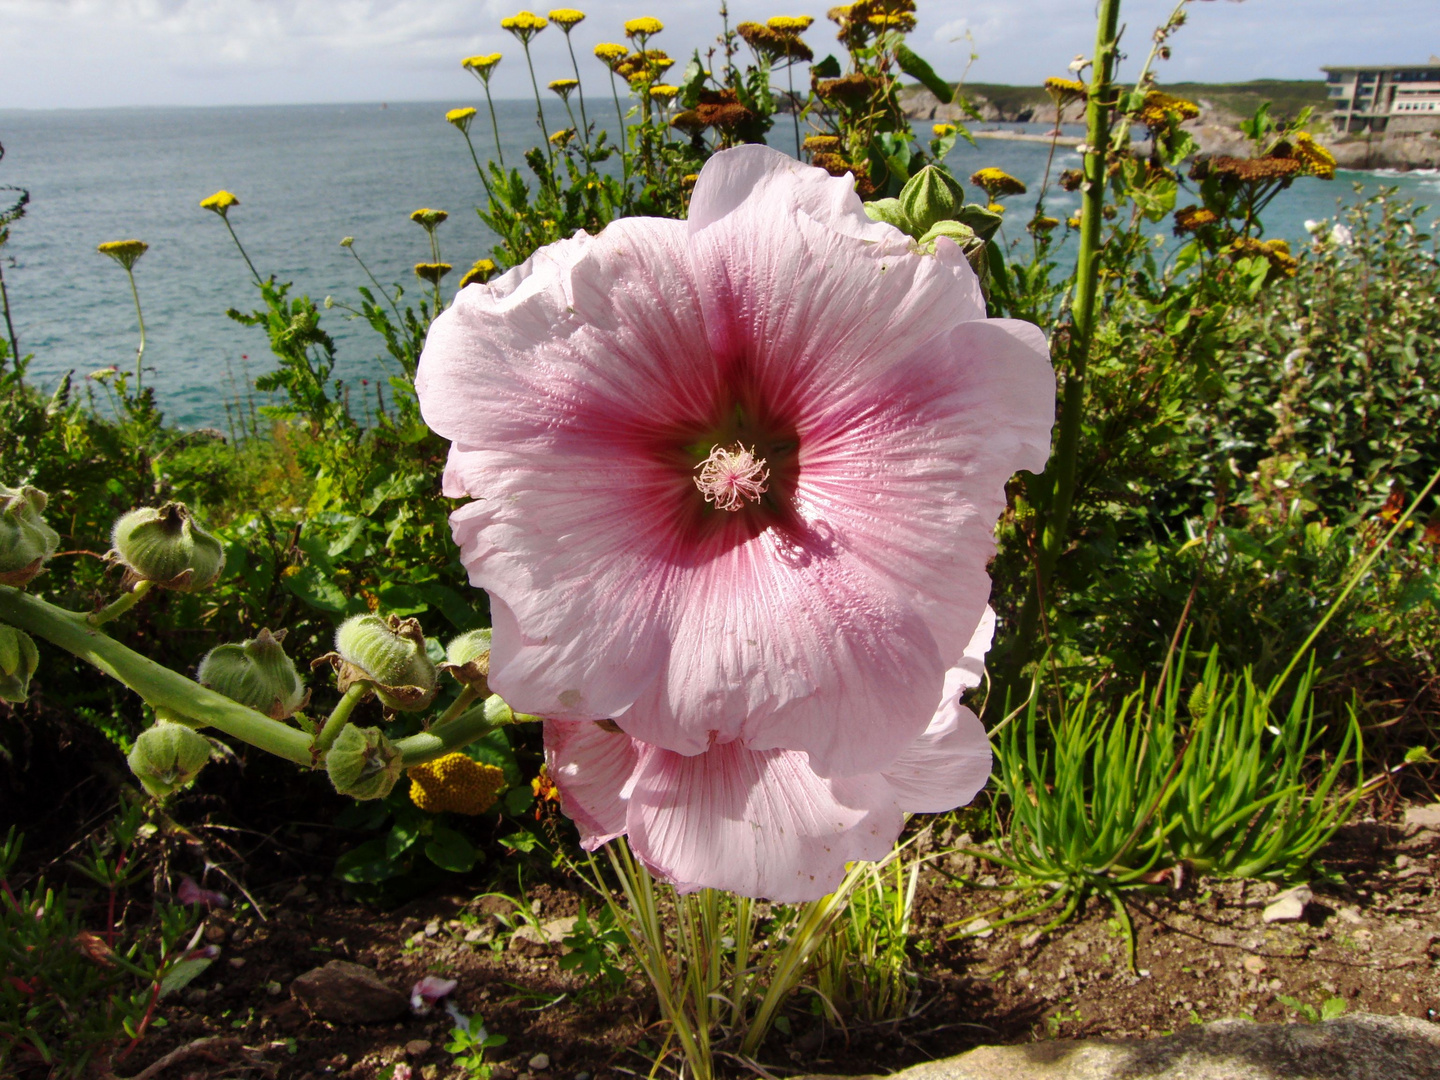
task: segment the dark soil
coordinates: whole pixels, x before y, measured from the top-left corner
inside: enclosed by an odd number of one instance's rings
[[[1023,922],[957,941],[946,937],[994,904],[994,892],[954,887],[939,871],[931,874],[916,902],[918,992],[912,1017],[894,1024],[824,1028],[802,1007],[790,1015],[790,1034],[774,1033],[760,1057],[771,1072],[881,1073],[986,1043],[1086,1036],[1147,1036],[1231,1015],[1283,1023],[1338,997],[1348,1010],[1440,1018],[1440,834],[1366,823],[1348,827],[1327,850],[1323,865],[1335,881],[1318,882],[1304,922],[1266,925],[1260,913],[1277,889],[1259,882],[1196,882],[1177,894],[1133,897],[1130,910],[1138,934],[1137,974],[1126,969],[1124,939],[1108,903],[1093,900],[1077,919],[1044,937]],[[167,1023],[135,1053],[131,1072],[200,1036],[234,1035],[246,1048],[217,1063],[196,1057],[166,1070],[166,1076],[374,1077],[386,1066],[407,1060],[421,1077],[463,1077],[444,1048],[452,1022],[442,1013],[376,1025],[337,1025],[313,1019],[288,993],[291,979],[334,957],[365,963],[402,991],[427,973],[457,979],[456,1004],[510,1039],[495,1055],[497,1080],[645,1075],[665,1035],[646,985],[633,978],[619,993],[591,987],[558,966],[560,947],[506,939],[516,906],[503,896],[448,890],[387,911],[346,899],[344,887],[320,873],[282,879],[256,893],[266,915],[212,913],[205,938],[223,949],[219,960],[163,1012]],[[575,914],[584,895],[579,883],[557,879],[525,889],[540,922]],[[940,869],[966,876],[984,873],[984,865],[954,852],[937,860]],[[541,1053],[550,1059],[544,1070],[529,1065]]]

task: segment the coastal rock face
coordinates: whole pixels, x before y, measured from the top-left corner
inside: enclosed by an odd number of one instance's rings
[[[1335,154],[1338,166],[1345,169],[1374,169],[1385,168],[1405,170],[1420,168],[1440,168],[1440,140],[1435,133],[1405,135],[1320,139]]]
[[[1171,1036],[1142,1040],[1058,1040],[1011,1046],[985,1046],[962,1055],[902,1070],[888,1080],[1203,1080],[1440,1080],[1440,1025],[1407,1016],[1355,1015],[1315,1024],[1258,1024],[1243,1020],[1224,1020],[1187,1029]]]

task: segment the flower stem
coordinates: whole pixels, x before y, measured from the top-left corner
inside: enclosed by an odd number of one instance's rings
[[[507,725],[488,718],[483,703],[451,718],[448,712],[444,718],[425,731],[397,740],[395,744],[402,754],[403,765],[407,768],[429,761],[471,743],[492,731]]]
[[[444,725],[454,720],[466,711],[472,703],[482,696],[482,691],[471,685],[467,685],[462,688],[461,692],[435,724]]]
[[[3,268],[0,268],[0,307],[3,311],[10,347],[12,364],[18,372],[20,368],[20,358],[18,342],[13,323],[10,305],[3,275]]]
[[[238,236],[229,222],[228,217],[222,214],[221,218],[230,234],[236,246],[255,280],[257,284],[262,284],[262,280],[256,269],[238,238]]]
[[[1038,485],[1043,524],[1037,561],[1036,590],[1027,596],[1022,612],[1011,673],[1017,677],[1035,639],[1039,615],[1059,554],[1064,545],[1075,494],[1078,450],[1085,404],[1086,372],[1095,327],[1100,271],[1102,213],[1104,206],[1107,151],[1110,139],[1113,73],[1118,50],[1119,0],[1100,0],[1095,51],[1087,102],[1087,132],[1083,167],[1081,227],[1066,375],[1061,404],[1057,441],[1053,457]]]
[[[86,661],[130,688],[155,708],[169,710],[212,727],[276,755],[306,766],[311,765],[310,738],[302,731],[269,718],[172,671],[131,650],[91,625],[84,614],[68,611],[9,586],[0,586],[0,620],[44,639]]]
[[[154,581],[144,580],[137,583],[131,591],[122,595],[103,608],[88,615],[85,620],[91,627],[98,627],[125,613],[133,607],[153,589]]]
[[[587,145],[589,135],[587,118],[583,95],[583,88],[574,51],[568,27],[564,32],[571,58],[577,84],[576,89],[579,101],[583,130]]]
[[[553,172],[555,166],[553,150],[546,131],[543,113],[543,105],[528,46],[528,40],[522,39],[522,43],[527,61],[527,65],[530,75],[537,105],[537,122],[546,151],[551,170],[552,187],[555,183]]]
[[[497,158],[503,170],[505,166],[498,129],[498,125],[487,78],[483,82],[488,109],[492,123],[492,130],[495,141]],[[482,172],[482,181],[485,179]],[[472,146],[472,157],[474,152]]]
[[[132,295],[136,308],[139,331],[139,343],[137,348],[136,365],[136,388],[137,394],[142,387],[143,377],[142,361],[146,345],[146,332],[132,266],[125,266],[126,271],[132,291]]]
[[[619,126],[619,145],[621,150],[624,202],[628,205],[629,195],[630,155],[627,132],[624,118],[624,114],[619,101],[613,67],[610,72],[610,80],[612,88],[612,95],[615,104]]]
[[[311,750],[313,759],[318,762],[332,745],[342,729],[347,725],[354,709],[372,689],[369,683],[357,682],[349,687],[330,715],[321,729],[316,735]]]

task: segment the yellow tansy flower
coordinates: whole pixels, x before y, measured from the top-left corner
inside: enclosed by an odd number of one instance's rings
[[[473,55],[462,59],[462,67],[487,78],[489,74],[502,59],[503,53],[498,53]]]
[[[649,92],[651,98],[666,102],[674,98],[679,93],[679,89],[675,86],[664,84],[658,84],[650,87]]]
[[[812,135],[806,137],[803,143],[803,148],[808,151],[815,152],[835,152],[841,147],[841,141],[838,137],[831,135]]]
[[[430,813],[450,812],[473,816],[483,813],[494,805],[505,786],[504,771],[495,766],[474,761],[465,754],[456,752],[410,769],[410,798],[416,806]]]
[[[1139,121],[1152,131],[1158,131],[1168,127],[1172,120],[1178,123],[1197,118],[1200,114],[1200,108],[1192,102],[1158,91],[1150,91],[1146,96],[1138,114]]]
[[[567,8],[551,9],[547,14],[551,21],[562,27],[566,32],[586,18],[585,14],[577,9]]]
[[[575,135],[575,128],[565,128],[556,131],[548,136],[548,141],[559,148],[564,148]]]
[[[986,191],[992,201],[1008,195],[1024,194],[1028,190],[1023,182],[1000,169],[992,167],[988,167],[979,170],[970,177],[971,182]]]
[[[427,232],[432,230],[448,219],[448,212],[438,209],[422,208],[414,211],[409,215],[410,219],[425,228]]]
[[[569,95],[579,84],[578,80],[571,78],[564,78],[551,81],[548,85],[548,89],[558,94],[564,100],[568,100]]]
[[[438,286],[442,278],[454,268],[451,264],[441,262],[437,263],[418,263],[414,265],[414,272],[417,277],[434,285]]]
[[[1085,101],[1088,96],[1088,89],[1084,83],[1078,80],[1055,77],[1047,77],[1044,82],[1044,88],[1057,105],[1063,106],[1078,101]]]
[[[472,119],[476,114],[476,109],[472,107],[462,107],[449,110],[445,115],[445,120],[455,126],[463,132],[467,131]]]
[[[475,262],[462,278],[459,286],[463,288],[471,284],[482,284],[488,281],[496,269],[496,264],[488,258],[481,258]]]
[[[946,138],[956,134],[957,130],[955,125],[947,123],[942,123],[933,125],[932,132],[936,138]]]
[[[796,34],[804,32],[813,24],[814,20],[812,16],[776,16],[768,19],[766,25],[773,31],[785,34]]]
[[[112,258],[129,271],[138,260],[148,249],[148,243],[137,239],[118,240],[98,244],[97,251]]]
[[[506,17],[501,20],[501,28],[510,32],[523,42],[527,42],[549,24],[547,19],[531,12],[523,10],[513,16]]]
[[[600,43],[593,48],[594,55],[608,66],[612,67],[630,52],[627,46],[615,43]]]
[[[223,217],[227,214],[229,208],[239,204],[238,198],[232,193],[223,189],[202,200],[199,205],[203,208],[215,212]]]
[[[1335,178],[1336,158],[1327,148],[1320,144],[1308,132],[1299,132],[1293,137],[1293,156],[1304,164],[1308,172],[1319,178],[1328,180]]]
[[[655,17],[648,16],[627,20],[624,24],[624,31],[627,36],[633,38],[638,36],[642,37],[656,34],[663,31],[664,27],[662,22]]]

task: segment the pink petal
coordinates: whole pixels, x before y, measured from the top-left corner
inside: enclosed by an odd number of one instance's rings
[[[925,733],[907,747],[883,774],[900,809],[906,812],[937,813],[947,811],[970,802],[989,780],[993,761],[989,741],[983,725],[971,710],[960,704],[958,693],[946,698]]]
[[[833,177],[819,169],[802,164],[788,155],[765,146],[750,144],[715,153],[706,163],[692,193],[687,221],[691,231],[700,230],[734,213],[747,203],[784,207],[787,211],[804,213],[826,227],[892,250],[905,250],[909,244],[908,238],[891,226],[875,222],[865,214],[851,177]]]
[[[411,1009],[421,1015],[425,1015],[440,1000],[454,991],[458,985],[458,981],[427,975],[414,984],[410,996]]]
[[[874,772],[923,731],[940,696],[945,666],[925,622],[845,552],[835,537],[815,527],[806,537],[785,538],[774,529],[690,569],[681,581],[684,602],[672,629],[674,645],[664,677],[615,722],[634,738],[683,753],[699,754],[713,741],[740,738],[752,750],[803,748],[810,756],[810,766],[826,777]]]
[[[635,853],[651,870],[686,892],[707,886],[786,903],[813,900],[835,889],[852,860],[878,860],[889,852],[904,822],[887,785],[876,776],[824,781],[810,770],[803,754],[783,751],[755,752],[734,743],[718,744],[704,754],[688,757],[657,748],[643,747],[641,761],[631,784],[627,832]]]
[[[195,904],[207,908],[221,908],[228,907],[232,901],[224,894],[201,887],[190,876],[182,876],[180,885],[176,892],[176,899],[183,904]]]
[[[575,822],[581,833],[583,849],[592,851],[625,831],[626,803],[621,793],[633,773],[638,760],[636,745],[626,734],[607,731],[594,722],[547,721],[544,725],[546,763],[551,777],[559,791],[562,811]]]

